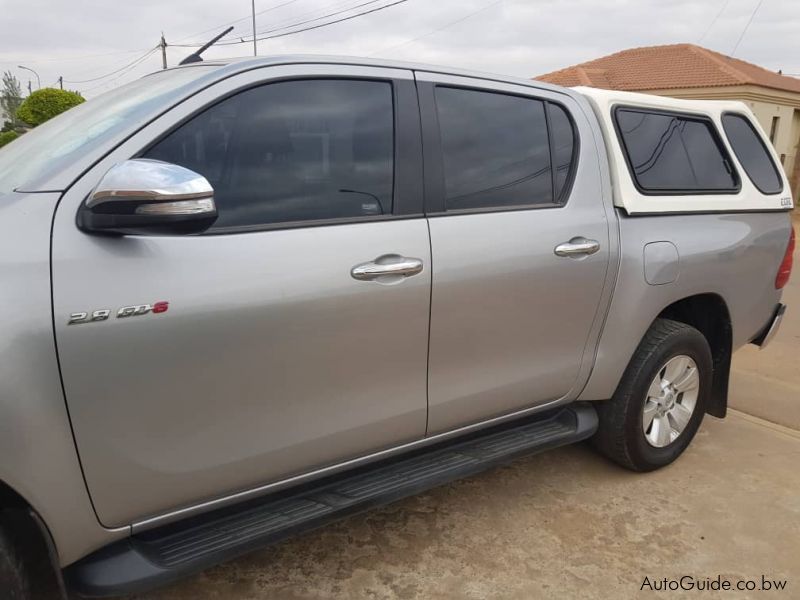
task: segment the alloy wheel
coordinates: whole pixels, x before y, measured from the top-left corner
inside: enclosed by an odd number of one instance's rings
[[[652,446],[662,448],[674,442],[688,426],[694,412],[699,392],[700,378],[697,365],[691,357],[684,355],[678,355],[668,360],[659,370],[649,386],[642,416],[643,430],[648,443]]]

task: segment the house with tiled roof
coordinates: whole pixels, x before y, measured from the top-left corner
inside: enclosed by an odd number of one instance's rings
[[[800,161],[797,157],[800,144],[800,79],[783,75],[748,62],[721,54],[693,44],[674,44],[630,49],[536,77],[536,79],[564,86],[585,86],[609,89],[642,92],[680,98],[740,100],[748,104],[775,147],[796,194],[800,189]]]

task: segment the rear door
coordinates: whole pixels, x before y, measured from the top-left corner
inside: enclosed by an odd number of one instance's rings
[[[54,315],[64,386],[87,483],[102,524],[115,526],[256,487],[422,437],[425,431],[427,347],[430,288],[430,256],[427,224],[421,213],[421,154],[417,103],[412,73],[402,70],[306,65],[269,68],[240,75],[208,89],[144,130],[89,173],[63,199],[57,213],[53,241]],[[176,163],[203,174],[214,185],[220,220],[206,235],[92,237],[76,229],[75,215],[80,203],[110,165],[135,155]],[[168,302],[168,311],[114,319],[120,307]],[[108,320],[68,326],[71,312],[111,310]],[[403,275],[379,274],[402,259],[413,266]]]
[[[575,101],[567,95],[508,84],[489,84],[476,79],[417,73],[422,110],[426,166],[426,198],[433,257],[433,278],[429,370],[429,433],[435,433],[566,398],[578,380],[583,358],[599,308],[609,261],[609,234],[596,148],[588,122]]]

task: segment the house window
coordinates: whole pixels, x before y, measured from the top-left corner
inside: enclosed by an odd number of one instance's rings
[[[778,116],[773,116],[771,122],[770,132],[769,137],[770,141],[774,146],[775,142],[778,128],[780,119]]]

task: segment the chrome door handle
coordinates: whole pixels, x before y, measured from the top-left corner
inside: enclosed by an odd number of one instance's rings
[[[411,258],[394,255],[384,255],[374,261],[364,263],[354,266],[351,270],[351,276],[355,279],[363,281],[375,280],[381,277],[391,276],[408,277],[418,274],[423,270],[423,261],[416,258]]]
[[[600,249],[600,243],[595,240],[587,239],[583,237],[574,237],[568,242],[560,244],[554,248],[554,252],[557,256],[568,257],[576,257],[594,254]]]

